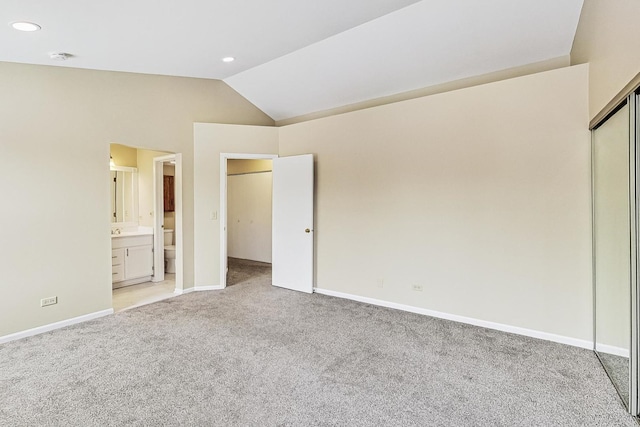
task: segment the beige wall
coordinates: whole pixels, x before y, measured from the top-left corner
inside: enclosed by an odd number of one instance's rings
[[[584,340],[592,340],[590,180],[590,142],[588,129],[587,66],[571,67],[278,128],[280,132],[279,155],[284,156],[313,152],[317,161],[316,220],[316,284],[319,288],[397,303]],[[412,285],[422,285],[423,292],[412,291]]]
[[[239,126],[203,123],[195,123],[194,128],[194,192],[195,208],[194,221],[195,239],[194,243],[195,251],[194,266],[195,282],[196,286],[220,286],[220,278],[220,157],[221,153],[278,154],[278,128],[258,126]]]
[[[116,166],[137,167],[137,150],[134,148],[125,146],[118,144],[110,144],[110,154],[112,159]]]
[[[589,77],[590,117],[592,118],[632,79],[640,72],[640,26],[638,20],[640,16],[640,2],[636,0],[585,0],[571,54],[572,64],[590,63]]]
[[[0,240],[5,248],[0,263],[2,274],[0,308],[0,336],[111,308],[111,291],[109,193],[109,143],[117,143],[133,147],[183,153],[184,173],[184,197],[185,287],[193,286],[193,216],[193,122],[212,122],[273,125],[273,121],[221,81],[98,71],[8,63],[0,63],[0,155],[4,160],[0,189],[6,200],[11,200],[11,209],[2,209],[0,222],[6,225],[0,232]],[[58,296],[58,305],[40,308],[40,298]]]

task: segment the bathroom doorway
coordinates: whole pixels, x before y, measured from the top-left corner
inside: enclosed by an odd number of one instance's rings
[[[155,157],[153,161],[153,174],[154,178],[153,187],[154,248],[154,264],[158,267],[154,269],[153,282],[163,282],[167,277],[175,277],[175,293],[180,295],[183,291],[183,223],[182,208],[183,204],[182,197],[182,155],[179,153]]]
[[[161,242],[158,250],[158,233],[163,238],[163,234],[155,224],[157,217],[164,217],[164,212],[156,213],[157,174],[164,176],[163,169],[157,170],[156,158],[166,158],[172,182],[181,183],[181,155],[144,149],[115,144],[111,144],[111,170],[127,169],[133,173],[132,181],[135,185],[131,203],[125,206],[125,214],[129,211],[127,222],[112,220],[111,224],[112,242],[112,269],[114,273],[112,283],[112,303],[115,312],[139,306],[175,296],[178,282],[182,283],[182,278],[174,274],[165,275],[164,249]],[[170,215],[177,235],[181,235],[181,217],[182,199],[181,191],[174,191],[174,208]],[[162,254],[161,262],[156,259],[156,254]],[[121,197],[114,197],[110,197],[118,202]],[[174,253],[182,252],[181,250],[174,249]],[[180,163],[178,168],[172,162]],[[109,180],[114,179],[112,171]],[[123,192],[112,191],[120,195]]]

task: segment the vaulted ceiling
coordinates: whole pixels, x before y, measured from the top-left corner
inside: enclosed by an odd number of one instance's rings
[[[280,120],[416,89],[568,55],[575,35],[583,0],[236,0],[122,0],[100,1],[72,0],[1,0],[0,19],[0,61],[203,78],[223,80],[274,119]],[[26,33],[14,30],[9,24],[16,21],[33,21],[43,28],[39,31]],[[73,55],[67,61],[53,61],[49,55],[54,52],[64,52]],[[230,56],[236,59],[226,64],[221,59]]]

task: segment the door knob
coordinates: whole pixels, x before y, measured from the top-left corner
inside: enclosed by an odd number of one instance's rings
[[[305,233],[310,233],[311,230],[308,228],[306,228],[305,231]]]

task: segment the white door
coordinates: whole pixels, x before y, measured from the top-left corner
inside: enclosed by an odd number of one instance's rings
[[[313,230],[313,189],[314,185],[313,154],[307,154],[298,156],[274,158],[272,177],[273,181],[272,202],[273,209],[272,250],[272,284],[276,286],[309,293],[313,293],[313,249],[314,245]]]

